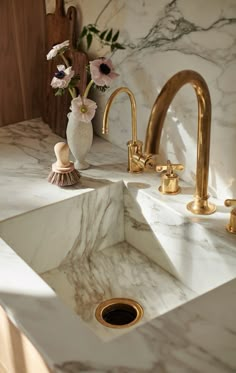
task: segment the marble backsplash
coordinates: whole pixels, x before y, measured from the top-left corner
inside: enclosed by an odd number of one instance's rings
[[[235,86],[236,68],[236,0],[163,0],[158,2],[154,0],[99,0],[95,1],[81,0],[65,0],[66,7],[74,5],[82,16],[82,24],[94,23],[98,18],[98,26],[102,29],[111,27],[120,29],[120,39],[126,46],[126,50],[115,53],[112,58],[117,71],[121,75],[107,93],[96,93],[96,100],[100,103],[94,122],[94,130],[101,136],[102,117],[105,103],[114,89],[120,86],[128,86],[134,93],[137,101],[138,119],[138,138],[144,141],[147,124],[151,109],[157,95],[166,81],[175,73],[184,69],[196,70],[205,78],[210,90],[212,102],[212,115],[211,148],[209,188],[211,194],[220,198],[236,198],[236,176],[235,153],[236,127],[236,90]],[[162,136],[160,160],[169,159],[173,162],[179,162],[185,164],[185,170],[181,176],[183,180],[194,184],[196,164],[197,114],[197,102],[194,91],[189,85],[182,88],[173,101],[169,109]],[[123,148],[131,137],[130,105],[127,97],[122,94],[115,102],[110,113],[110,124],[109,135],[105,137],[111,142]],[[97,44],[93,44],[91,50],[91,57],[103,55],[108,52]],[[47,12],[54,12],[55,0],[45,0]]]

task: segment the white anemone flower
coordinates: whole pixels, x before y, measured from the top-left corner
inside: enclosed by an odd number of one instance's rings
[[[49,60],[55,57],[56,57],[56,56],[60,51],[61,50],[64,48],[70,47],[69,46],[69,40],[67,40],[62,43],[55,45],[54,45],[47,55],[47,60]]]
[[[111,59],[108,59],[104,57],[91,61],[90,62],[90,70],[92,79],[97,86],[109,86],[113,80],[119,76],[114,70],[114,68]]]
[[[72,99],[71,106],[71,110],[74,115],[80,120],[87,123],[91,121],[93,118],[95,114],[97,106],[96,102],[94,102],[94,101],[84,97],[78,96],[77,98]]]
[[[72,69],[72,67],[71,66],[66,68],[65,65],[59,65],[57,66],[58,72],[56,72],[51,82],[51,86],[55,89],[60,88],[62,89],[67,88],[71,80],[75,73]]]

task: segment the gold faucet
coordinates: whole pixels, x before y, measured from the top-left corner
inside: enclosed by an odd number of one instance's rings
[[[146,134],[145,151],[149,153],[155,154],[159,153],[160,140],[164,122],[167,111],[174,97],[181,87],[188,83],[192,85],[196,94],[198,102],[198,128],[197,151],[196,185],[194,200],[187,204],[187,209],[196,214],[208,215],[214,213],[216,209],[215,205],[208,202],[209,195],[208,194],[208,184],[209,162],[210,144],[211,110],[211,101],[209,91],[206,83],[202,76],[196,72],[191,70],[185,70],[179,72],[170,78],[162,89],[153,106],[149,120]]]
[[[126,87],[120,87],[113,92],[109,98],[106,105],[103,118],[103,122],[102,133],[107,135],[108,131],[108,115],[113,101],[118,94],[123,92],[128,94],[130,101],[131,105],[132,127],[132,140],[127,142],[128,150],[128,172],[137,173],[143,172],[145,167],[153,167],[152,158],[152,154],[144,155],[142,151],[143,142],[137,139],[137,114],[136,103],[134,95],[130,89]]]
[[[231,233],[236,234],[236,203],[236,199],[226,199],[224,203],[226,207],[235,207],[231,210],[229,223],[226,227],[227,231]]]

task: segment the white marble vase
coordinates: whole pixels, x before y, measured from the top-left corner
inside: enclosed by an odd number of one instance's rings
[[[68,113],[68,122],[66,131],[67,141],[70,149],[75,159],[75,168],[81,170],[86,169],[90,167],[89,163],[85,161],[85,159],[91,147],[93,140],[93,129],[91,121],[85,122],[81,121],[74,113]]]

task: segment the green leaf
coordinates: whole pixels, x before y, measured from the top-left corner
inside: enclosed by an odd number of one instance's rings
[[[109,42],[111,40],[112,36],[112,29],[110,29],[109,33],[107,35],[105,40]]]
[[[103,40],[108,30],[107,29],[105,30],[101,33],[100,34],[99,36],[101,40]]]
[[[78,82],[79,80],[80,82],[80,78],[79,75],[76,75],[72,77],[70,83],[68,85],[69,88],[72,88],[76,86]]]
[[[120,31],[118,30],[115,34],[112,39],[112,42],[114,42],[118,39]]]
[[[93,27],[90,27],[89,31],[90,29],[90,33],[91,32],[95,34],[98,34],[99,32],[99,31],[95,26],[91,26]]]
[[[92,34],[88,34],[86,38],[87,40],[87,49],[89,49],[91,45],[93,38]]]
[[[65,92],[66,91],[62,88],[61,88],[57,89],[57,91],[55,92],[55,96],[62,96]]]
[[[126,49],[124,46],[119,43],[115,43],[114,45],[113,43],[114,49]]]
[[[86,37],[86,35],[88,31],[87,27],[85,26],[84,26],[81,33],[79,37],[81,40],[85,35]]]
[[[82,38],[86,36],[88,31],[88,30],[85,25],[82,30],[81,34],[80,34],[76,44],[76,48],[79,49],[80,43],[81,45]]]

